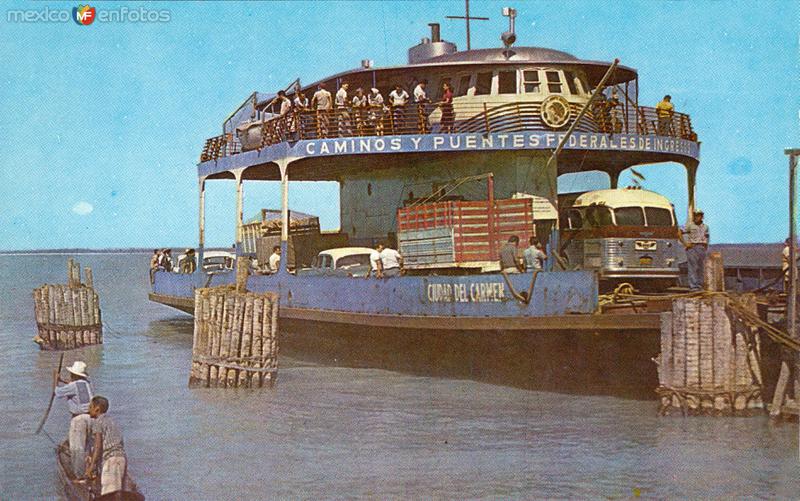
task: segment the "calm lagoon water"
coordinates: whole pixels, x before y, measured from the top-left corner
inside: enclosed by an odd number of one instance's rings
[[[66,353],[65,365],[78,358],[87,361],[97,393],[110,397],[112,413],[123,428],[131,471],[149,499],[402,498],[631,498],[637,491],[645,498],[798,498],[800,491],[796,425],[774,426],[765,417],[728,419],[656,417],[656,402],[601,396],[540,392],[467,380],[387,371],[377,367],[356,368],[316,362],[315,354],[281,356],[278,383],[272,388],[254,392],[187,389],[193,323],[190,316],[147,301],[147,255],[96,254],[76,256],[83,266],[92,266],[107,326],[104,345]],[[65,255],[0,256],[0,398],[6,422],[0,431],[0,499],[58,499],[52,443],[43,435],[32,435],[49,397],[51,371],[58,359],[57,353],[40,352],[30,340],[35,332],[31,290],[44,283],[65,282]],[[66,433],[68,415],[64,404],[57,401],[45,430],[59,441]]]

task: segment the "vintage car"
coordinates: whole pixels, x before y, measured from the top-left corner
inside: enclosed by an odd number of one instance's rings
[[[370,269],[370,254],[376,251],[367,247],[345,247],[343,248],[335,248],[322,251],[315,257],[311,267],[298,270],[297,275],[341,276],[358,277],[365,277]]]

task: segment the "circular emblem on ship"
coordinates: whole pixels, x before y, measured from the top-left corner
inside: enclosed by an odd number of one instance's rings
[[[542,102],[541,111],[541,117],[544,124],[552,128],[559,128],[566,124],[570,117],[571,112],[568,101],[564,98],[560,96],[553,95],[548,97]]]

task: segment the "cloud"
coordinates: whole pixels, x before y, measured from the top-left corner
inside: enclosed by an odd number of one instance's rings
[[[73,213],[77,214],[82,216],[90,214],[94,209],[93,205],[85,201],[80,201],[73,205],[71,209]]]

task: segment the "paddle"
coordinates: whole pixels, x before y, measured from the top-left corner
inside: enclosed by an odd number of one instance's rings
[[[36,430],[35,434],[39,434],[43,427],[49,415],[54,400],[56,385],[57,387],[58,377],[61,372],[64,357],[64,353],[61,353],[59,360],[58,368],[55,374],[56,374],[53,380],[53,383],[50,400],[45,413],[40,422]]]

